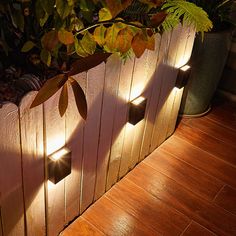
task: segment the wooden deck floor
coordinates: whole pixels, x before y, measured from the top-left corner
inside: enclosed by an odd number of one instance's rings
[[[211,113],[204,117],[192,119],[183,119],[179,125],[175,134],[156,150],[92,206],[80,217],[71,224],[61,235],[65,236],[72,236],[76,235],[89,236],[94,235],[127,236],[131,235],[136,236],[182,235],[187,236],[236,235],[236,109],[226,104],[216,104]]]

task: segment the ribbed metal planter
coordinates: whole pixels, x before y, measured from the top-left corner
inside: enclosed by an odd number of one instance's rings
[[[189,80],[188,84],[185,89],[181,106],[180,113],[187,115],[194,115],[201,114],[208,110],[213,96],[215,92],[223,71],[227,58],[230,47],[231,37],[231,30],[226,31],[214,33],[206,33],[204,36],[204,40],[202,43],[201,34],[196,37],[192,56],[191,60],[192,70]]]

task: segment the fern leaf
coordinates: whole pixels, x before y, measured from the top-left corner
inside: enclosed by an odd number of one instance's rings
[[[197,32],[201,32],[203,36],[204,32],[206,32],[212,29],[213,26],[211,21],[210,21],[206,12],[201,8],[192,3],[188,2],[184,0],[169,0],[162,6],[162,10],[165,10],[169,15],[169,16],[162,24],[163,28],[170,29],[171,27],[176,25],[176,22],[178,22],[182,21],[182,23],[191,26],[193,26]]]

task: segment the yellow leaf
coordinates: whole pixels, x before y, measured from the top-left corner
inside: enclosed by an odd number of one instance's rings
[[[107,31],[106,27],[105,27],[102,25],[101,25],[95,29],[93,36],[95,41],[101,46],[105,44],[105,39],[106,29]]]
[[[83,48],[81,44],[81,39],[79,42],[78,40],[75,36],[74,42],[75,40],[75,50],[77,54],[78,55],[82,57],[87,57],[88,56],[88,52],[87,54],[86,52]]]
[[[58,38],[60,42],[66,45],[73,44],[74,42],[74,37],[73,33],[65,30],[66,29],[61,29],[58,33]]]
[[[41,61],[47,65],[48,66],[52,65],[51,64],[51,53],[45,49],[42,49],[41,54],[40,52],[40,57]]]
[[[99,12],[99,21],[104,21],[112,19],[112,15],[109,9],[105,8],[102,8]]]
[[[82,47],[83,47],[84,51],[90,55],[94,54],[94,53],[96,49],[96,43],[94,39],[92,34],[91,34],[87,31],[80,42]]]
[[[27,52],[31,50],[35,45],[32,41],[27,41],[23,46],[21,50],[21,52]]]

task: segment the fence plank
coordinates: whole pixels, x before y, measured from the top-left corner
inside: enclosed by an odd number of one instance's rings
[[[118,93],[116,109],[115,118],[113,128],[112,143],[108,169],[106,190],[110,189],[112,185],[116,183],[118,178],[119,169],[121,160],[122,151],[124,140],[125,130],[127,125],[127,117],[128,103],[130,94],[130,90],[132,79],[134,64],[134,58],[126,60],[126,63],[121,65],[120,77]]]
[[[157,54],[158,58],[156,69],[153,76],[154,76],[153,81],[152,88],[152,92],[149,105],[150,107],[147,113],[146,124],[146,126],[143,135],[143,139],[140,154],[140,161],[144,159],[149,153],[149,151],[151,143],[151,139],[155,121],[157,110],[158,103],[161,89],[161,82],[162,82],[161,78],[163,70],[162,70],[165,57],[166,49],[166,35],[162,36],[158,35],[156,44],[159,45],[159,49]]]
[[[129,101],[131,101],[137,97],[141,95],[142,95],[146,88],[147,84],[149,62],[148,57],[149,59],[149,53],[150,52],[146,51],[145,52],[140,59],[135,58],[135,63],[134,67],[132,83],[130,92],[130,96]],[[132,159],[132,151],[134,140],[136,130],[142,129],[143,123],[144,125],[144,120],[143,120],[134,126],[130,124],[126,125],[124,141],[120,166],[119,174],[119,178],[121,178],[126,174],[133,164],[132,163],[136,161]]]
[[[3,232],[2,223],[1,208],[1,206],[0,209],[0,236],[3,236]]]
[[[21,157],[20,135],[19,128],[19,114],[17,106],[13,104],[9,103],[4,105],[0,110],[0,119],[1,123],[0,130],[1,137],[0,148],[0,163],[1,161],[0,170],[0,202],[2,218],[3,230],[4,235],[10,236],[19,235],[24,235],[24,212],[23,197],[22,180]]]
[[[42,105],[39,106],[33,109],[29,108],[35,97],[38,92],[30,92],[23,98],[19,107],[20,111],[20,127],[22,150],[24,191],[25,201],[26,215],[27,231],[27,235],[41,236],[46,234],[45,218],[44,191],[44,161],[43,138],[43,109]]]
[[[83,142],[84,126],[85,122],[80,115],[77,109],[73,92],[71,86],[69,89],[69,102],[66,114],[66,146],[71,150],[72,164],[72,171],[70,175],[66,179],[65,191],[66,199],[66,222],[71,221],[75,216],[79,215],[80,209],[80,200],[81,178],[82,165],[83,147]],[[80,85],[86,94],[86,85],[87,73],[85,72],[74,76],[74,78]]]
[[[184,65],[189,61],[191,54],[192,51],[195,34],[195,30],[185,26],[183,31],[181,43],[182,41],[182,43],[178,51],[178,53],[175,65],[178,68]],[[169,122],[167,133],[167,137],[168,137],[174,132],[178,114],[180,106],[184,88],[179,89],[175,88],[173,91],[175,99],[174,100],[170,117]]]
[[[46,129],[45,135],[46,141],[45,145],[46,155],[47,156],[65,146],[65,116],[61,118],[59,114],[58,108],[58,104],[60,92],[59,90],[55,95],[48,100],[44,105],[44,113],[45,131]],[[47,186],[48,187],[47,192],[47,223],[48,229],[47,227],[47,232],[49,236],[56,235],[62,230],[65,223],[65,180],[63,180],[58,183],[54,184],[48,181]],[[47,164],[47,157],[46,162]]]
[[[100,125],[100,120],[102,103],[103,93],[104,80],[105,70],[105,63],[103,63],[98,66],[88,71],[87,82],[87,94],[88,112],[88,116],[85,124],[84,133],[84,152],[83,157],[82,180],[82,188],[81,203],[80,212],[82,212],[93,202],[95,186],[96,176],[96,172],[97,156],[99,139]]]
[[[168,126],[168,122],[170,115],[172,107],[173,101],[174,103],[173,89],[175,84],[177,73],[177,71],[174,66],[177,53],[180,42],[180,36],[182,31],[182,27],[180,24],[179,26],[175,28],[172,32],[171,40],[170,42],[168,55],[165,69],[164,74],[164,80],[162,84],[161,91],[161,95],[160,97],[158,107],[159,105],[159,111],[160,111],[157,115],[157,119],[155,125],[153,138],[153,142],[151,151],[152,151],[158,146],[166,139],[166,135]]]
[[[131,158],[131,162],[129,165],[129,169],[131,169],[139,162],[141,149],[144,137],[145,132],[147,127],[148,117],[149,113],[155,112],[153,110],[153,105],[151,102],[152,89],[155,79],[155,73],[157,66],[158,57],[160,46],[160,36],[159,34],[156,38],[155,49],[154,51],[148,51],[147,66],[147,68],[146,75],[140,73],[140,71],[138,72],[142,77],[146,76],[145,87],[143,94],[144,97],[147,98],[147,105],[145,115],[143,122],[138,123],[135,128],[134,139],[132,149]],[[142,64],[136,66],[141,69],[139,70],[143,69]]]
[[[107,172],[109,159],[111,146],[113,127],[117,98],[117,93],[120,75],[121,64],[122,62],[120,58],[116,55],[112,55],[108,60],[106,64],[106,68],[103,100],[101,119],[101,123],[99,145],[98,152],[97,169],[96,186],[95,191],[95,195],[94,199],[96,200],[100,197],[105,193]]]

